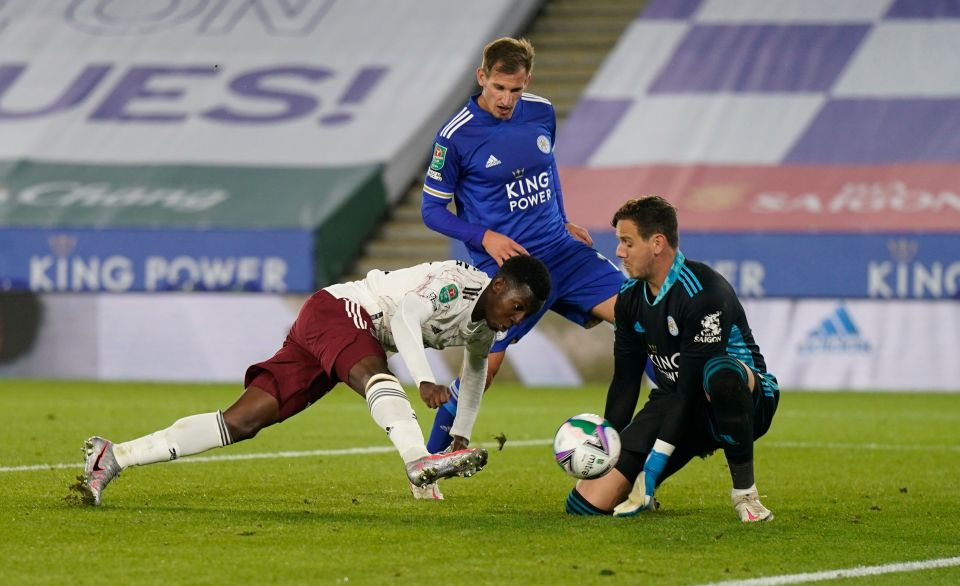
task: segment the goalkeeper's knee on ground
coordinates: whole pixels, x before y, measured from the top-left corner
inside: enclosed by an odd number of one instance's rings
[[[599,509],[590,503],[573,487],[566,500],[565,510],[568,514],[580,516],[604,516],[609,515],[612,513]]]

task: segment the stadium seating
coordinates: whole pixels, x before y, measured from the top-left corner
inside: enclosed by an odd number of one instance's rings
[[[631,24],[561,130],[557,148],[568,214],[591,229],[598,247],[612,256],[616,243],[609,222],[613,211],[627,198],[647,193],[663,194],[677,205],[681,220],[681,247],[689,257],[707,261],[724,273],[761,319],[750,320],[771,349],[772,367],[786,388],[956,388],[957,372],[944,365],[959,342],[956,332],[960,291],[960,192],[960,79],[958,17],[955,2],[893,2],[822,3],[785,0],[729,2],[656,0]],[[904,364],[937,364],[920,375]]]

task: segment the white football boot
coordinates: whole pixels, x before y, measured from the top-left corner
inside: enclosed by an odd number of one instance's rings
[[[733,505],[741,521],[745,523],[772,521],[774,517],[773,513],[760,502],[756,485],[746,489],[733,489],[731,493],[731,497]]]
[[[119,475],[121,468],[115,458],[113,451],[113,443],[99,436],[95,436],[88,439],[84,445],[85,462],[83,478],[79,487],[83,495],[84,504],[99,506],[102,500],[102,492],[111,481]]]
[[[455,476],[466,477],[472,476],[486,465],[488,457],[487,451],[483,448],[471,448],[448,453],[433,454],[419,458],[406,464],[406,471],[410,483],[418,487],[422,487],[434,483],[438,480]]]

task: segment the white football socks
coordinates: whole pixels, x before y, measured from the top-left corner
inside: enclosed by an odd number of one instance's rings
[[[114,444],[113,451],[118,464],[123,468],[133,465],[142,465],[165,461],[174,460],[180,457],[200,453],[210,449],[228,445],[232,442],[221,411],[211,413],[199,414],[179,419],[167,428],[137,439],[126,442]]]
[[[386,431],[390,439],[400,454],[404,462],[408,463],[419,458],[429,455],[425,445],[423,434],[408,398],[399,382],[393,375],[379,374],[370,378],[366,388],[366,399],[372,417],[379,426]]]

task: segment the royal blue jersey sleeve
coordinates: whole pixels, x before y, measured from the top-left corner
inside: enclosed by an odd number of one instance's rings
[[[463,242],[475,248],[482,248],[482,240],[486,229],[464,221],[447,209],[446,205],[429,197],[425,190],[421,206],[422,219],[427,227],[446,236]]]
[[[460,175],[460,162],[456,145],[438,133],[434,139],[432,156],[424,180],[424,196],[445,206],[453,199]]]
[[[425,176],[421,207],[421,212],[424,223],[427,227],[448,237],[458,240],[475,247],[481,247],[485,228],[465,221],[448,210],[447,206],[453,199],[460,172],[460,161],[455,143],[442,136],[442,131],[435,136],[432,157]]]

